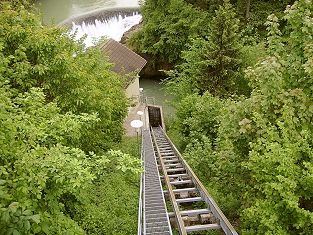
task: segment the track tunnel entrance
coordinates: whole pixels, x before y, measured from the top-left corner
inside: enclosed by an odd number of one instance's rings
[[[161,106],[149,105],[148,107],[148,111],[149,123],[151,127],[159,127],[161,126],[165,131],[165,126],[163,116],[162,108]]]

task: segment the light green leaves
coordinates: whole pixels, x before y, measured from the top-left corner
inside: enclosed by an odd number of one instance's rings
[[[114,160],[110,160],[110,154],[105,154],[109,146],[120,139],[123,132],[122,123],[126,113],[127,102],[122,86],[123,80],[109,69],[112,67],[97,48],[85,49],[80,43],[74,42],[64,29],[53,26],[42,26],[39,16],[9,0],[6,4],[0,3],[0,168],[0,234],[84,234],[82,230],[72,219],[74,212],[69,210],[75,202],[82,201],[81,193],[89,185],[93,183],[101,169],[102,176],[108,172],[107,168],[109,164],[115,162],[121,172],[139,172],[137,162],[132,160],[130,156],[118,153]],[[92,155],[85,154],[90,150],[97,153]],[[96,154],[100,153],[106,155],[103,159]],[[96,165],[96,159],[101,159]]]
[[[38,224],[40,223],[40,215],[36,214],[38,215],[34,215],[30,217],[32,221],[33,221]]]
[[[200,96],[189,96],[183,99],[177,112],[178,120],[178,128],[188,143],[186,150],[187,159],[201,176],[203,182],[208,182],[214,193],[218,192],[220,203],[226,208],[225,212],[236,217],[240,217],[242,234],[256,235],[271,234],[311,234],[313,230],[312,192],[313,188],[312,182],[313,141],[312,107],[313,103],[312,88],[312,41],[313,35],[312,26],[312,1],[300,0],[286,10],[283,25],[279,25],[281,19],[272,14],[268,19],[267,57],[262,59],[254,66],[246,70],[246,75],[253,89],[250,97],[242,97],[235,100],[228,100],[217,106],[218,102],[207,98],[207,94]],[[203,116],[201,110],[207,110]],[[201,51],[198,46],[197,51]]]

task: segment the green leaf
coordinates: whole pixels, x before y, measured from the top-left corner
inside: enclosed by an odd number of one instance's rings
[[[25,231],[26,231],[30,230],[31,226],[29,221],[27,220],[24,221],[24,226],[23,226]]]
[[[21,233],[19,231],[15,230],[14,229],[12,234],[15,235],[21,235]]]
[[[38,214],[34,215],[30,217],[35,223],[39,224],[40,222],[40,216],[41,215]]]
[[[23,213],[23,215],[30,216],[32,215],[32,211],[28,210],[24,210]]]
[[[9,211],[5,211],[1,213],[3,214],[2,215],[1,220],[5,222],[6,223],[8,223],[9,222],[11,217],[10,216]]]
[[[19,205],[19,203],[18,202],[14,202],[10,204],[9,207],[9,208],[12,213],[16,213],[17,209]]]

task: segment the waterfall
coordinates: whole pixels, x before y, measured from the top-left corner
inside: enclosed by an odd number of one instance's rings
[[[120,41],[123,34],[127,31],[133,26],[139,23],[142,17],[138,12],[132,12],[134,13],[130,16],[119,14],[103,20],[96,19],[91,22],[85,22],[84,20],[79,23],[72,22],[72,27],[70,33],[73,34],[76,32],[75,39],[79,39],[86,35],[86,38],[84,42],[86,47],[92,46],[98,40],[104,37],[111,38],[117,41]]]

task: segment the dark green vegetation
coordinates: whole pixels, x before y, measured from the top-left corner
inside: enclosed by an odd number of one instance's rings
[[[30,5],[17,1],[0,3],[0,234],[119,234],[133,234],[136,229],[136,221],[139,163],[136,158],[119,150],[125,148],[115,143],[122,140],[122,123],[126,113],[127,101],[123,89],[123,79],[110,70],[111,66],[96,48],[85,50],[81,42],[75,43],[65,30],[52,26],[44,27]],[[122,197],[123,203],[118,202],[118,197]]]
[[[242,62],[240,52],[242,46],[239,41],[239,21],[235,17],[235,13],[232,8],[231,4],[228,3],[219,7],[214,16],[206,27],[208,32],[206,36],[193,38],[188,46],[188,50],[182,51],[182,56],[183,62],[176,66],[176,70],[170,73],[172,79],[168,82],[172,85],[172,92],[175,91],[176,96],[183,97],[187,94],[197,93],[202,94],[207,91],[216,96],[226,96],[235,91],[239,92],[244,81],[241,75],[240,66]]]
[[[134,174],[122,174],[118,171],[116,172],[106,173],[105,176],[86,188],[83,195],[86,200],[83,204],[78,203],[73,207],[75,210],[75,215],[74,219],[84,230],[88,234],[118,234],[122,235],[127,234],[137,234],[137,222],[138,200],[139,177],[134,177]]]
[[[221,21],[213,25],[211,21],[219,7],[223,4],[223,0],[173,0],[169,1],[161,0],[146,0],[141,10],[144,23],[142,29],[133,36],[129,43],[135,50],[148,54],[153,58],[153,63],[157,64],[164,63],[169,63],[174,66],[183,61],[181,51],[187,51],[191,42],[199,37],[205,39],[209,36],[212,27],[218,27],[221,23],[227,26],[228,30],[233,27],[235,28],[239,26],[228,24],[231,16],[226,15],[228,23]],[[256,1],[244,0],[233,0],[232,2],[237,17],[240,21],[239,25],[241,29],[242,38],[242,42],[253,44],[261,41],[267,35],[265,24],[268,14],[276,13],[281,16],[287,4],[292,4],[294,0],[270,0],[266,1],[260,0]],[[224,28],[217,28],[222,31]],[[213,46],[218,47],[218,45]]]
[[[313,235],[313,94],[312,90],[313,72],[313,2],[309,0],[301,0],[295,3],[287,1],[232,1],[218,4],[218,1],[185,1],[181,0],[165,1],[148,0],[143,8],[144,24],[142,30],[134,36],[133,44],[139,42],[137,48],[143,52],[150,53],[157,59],[168,60],[174,67],[167,82],[170,91],[176,96],[177,116],[174,124],[169,127],[169,131],[183,150],[186,158],[231,221],[241,234],[273,234],[277,235],[294,234]],[[180,30],[180,22],[185,22],[184,35]],[[294,5],[287,6],[288,2]]]
[[[202,31],[200,25],[206,24],[205,19],[207,15],[203,15],[201,11],[192,7],[191,5],[187,5],[183,0],[174,0],[170,1],[162,0],[160,1],[146,1],[143,7],[142,12],[145,24],[142,30],[131,39],[133,46],[139,51],[153,55],[156,60],[160,60],[165,62],[176,63],[180,60],[180,52],[186,48],[186,43],[188,40],[189,36],[200,34],[199,30]]]

